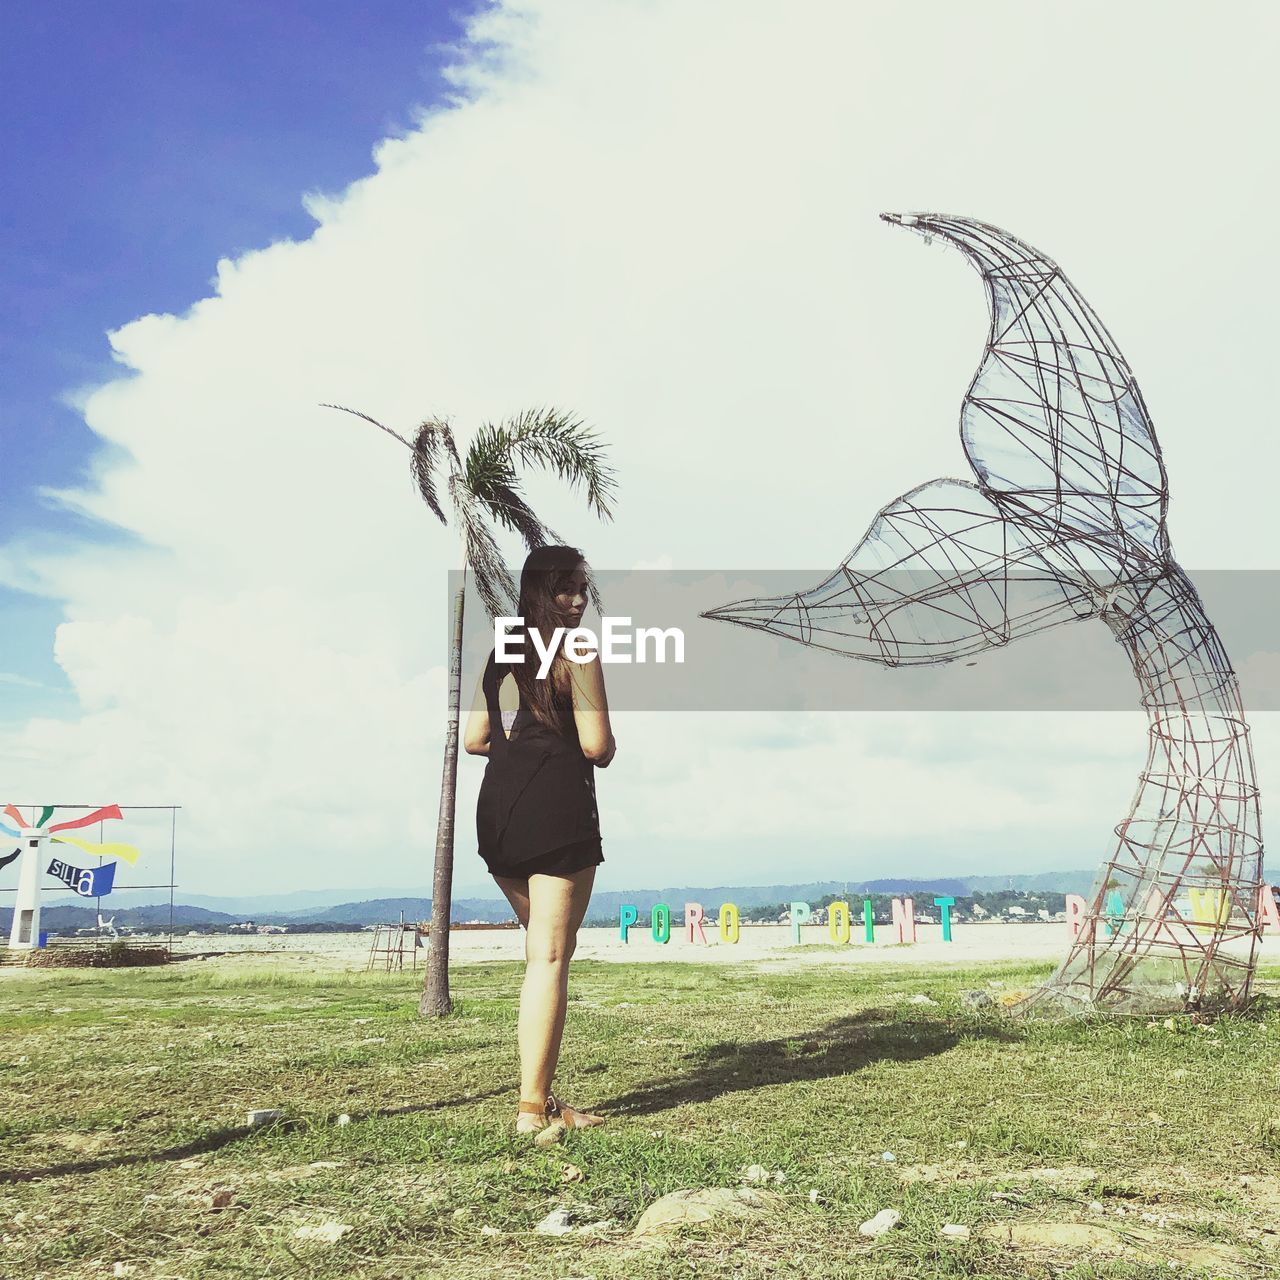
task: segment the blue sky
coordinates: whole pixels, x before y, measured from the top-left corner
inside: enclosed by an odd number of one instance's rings
[[[7,302],[0,315],[0,471],[6,487],[0,509],[0,544],[18,535],[105,542],[119,534],[41,496],[40,488],[79,485],[101,445],[63,395],[118,374],[105,331],[151,311],[180,313],[208,291],[217,259],[311,233],[315,223],[299,202],[303,191],[335,191],[372,170],[372,144],[411,126],[413,107],[434,105],[449,94],[439,72],[471,6],[382,0],[374,8],[340,0],[219,0],[215,3],[175,3],[171,0],[44,0],[6,6],[0,54],[0,120],[8,179],[0,213],[0,294]],[[62,616],[62,603],[1,587],[0,722],[70,711],[68,683],[52,655],[52,632]]]

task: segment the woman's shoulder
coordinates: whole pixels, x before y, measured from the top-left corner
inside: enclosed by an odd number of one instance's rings
[[[576,692],[580,693],[584,692],[591,693],[603,687],[603,668],[598,652],[583,662],[572,662],[564,664],[567,669],[563,675],[565,695],[571,696]]]

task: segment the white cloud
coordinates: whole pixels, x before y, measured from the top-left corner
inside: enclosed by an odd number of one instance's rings
[[[1262,123],[1276,115],[1260,7],[947,5],[523,2],[481,15],[452,78],[461,102],[375,148],[376,172],[339,193],[306,195],[314,235],[217,263],[216,291],[180,316],[143,315],[109,335],[123,376],[79,397],[88,425],[116,450],[68,505],[136,534],[126,547],[5,548],[0,575],[66,602],[55,651],[82,703],[78,718],[23,725],[0,751],[0,772],[15,791],[183,803],[180,878],[194,892],[428,880],[443,719],[446,573],[456,547],[411,491],[403,451],[384,435],[317,402],[344,402],[406,429],[429,414],[451,414],[460,431],[534,404],[567,404],[607,434],[622,481],[617,523],[599,527],[549,480],[530,486],[548,519],[598,564],[827,568],[848,552],[880,505],[930,476],[965,473],[955,420],[986,326],[979,281],[958,258],[879,223],[880,209],[943,208],[997,221],[1054,255],[1094,303],[1138,372],[1171,466],[1173,542],[1189,567],[1266,567],[1274,553],[1270,489],[1280,447],[1269,424],[1269,299],[1276,291],[1276,257],[1258,249],[1276,182]],[[604,781],[606,823],[656,847],[633,881],[679,879],[673,835],[850,828],[851,838],[951,824],[1025,833],[1084,809],[1101,834],[1071,865],[1094,862],[1130,791],[1142,749],[1081,735],[1068,758],[1048,745],[1059,729],[1018,720],[1011,746],[985,739],[980,763],[966,763],[959,714],[896,728],[881,718],[775,717],[754,751],[733,717],[681,716],[678,731],[621,716],[622,753]],[[477,761],[463,759],[458,858],[468,857]],[[798,745],[771,746],[767,732],[800,735]]]

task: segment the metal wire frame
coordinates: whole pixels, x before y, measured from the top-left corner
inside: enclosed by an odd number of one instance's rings
[[[1239,1009],[1248,1002],[1256,964],[1263,843],[1255,770],[1238,681],[1192,582],[1175,559],[1166,528],[1168,481],[1152,423],[1132,371],[1097,315],[1053,260],[1007,232],[971,218],[925,213],[881,215],[885,220],[957,247],[984,279],[991,314],[986,349],[963,400],[960,438],[977,483],[954,479],[929,481],[885,506],[839,569],[814,588],[789,596],[741,601],[710,610],[702,616],[778,633],[812,646],[889,666],[950,662],[1050,627],[1093,617],[1103,620],[1130,659],[1149,721],[1147,758],[1127,817],[1115,828],[1116,845],[1097,873],[1081,925],[1054,975],[1017,1008],[1022,1011]]]

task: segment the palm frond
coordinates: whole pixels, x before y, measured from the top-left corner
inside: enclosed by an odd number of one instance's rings
[[[552,408],[528,411],[498,426],[486,423],[477,432],[468,451],[465,472],[471,490],[493,510],[494,517],[507,524],[499,505],[503,490],[520,494],[515,464],[551,470],[573,488],[584,487],[588,503],[601,519],[612,519],[611,503],[616,482],[613,470],[604,463],[605,448],[599,434],[590,430],[571,414]]]
[[[422,423],[416,431],[412,445],[411,474],[420,494],[429,507],[442,523],[447,524],[447,520],[438,498],[435,483],[435,474],[443,453],[451,460],[450,474],[457,474],[460,465],[458,454],[451,430],[446,421],[431,419]]]
[[[558,543],[562,541],[559,535],[542,521],[531,508],[518,488],[495,483],[488,491],[485,504],[492,516],[507,528],[519,533],[528,549],[532,550],[543,545]]]
[[[540,520],[526,501],[505,440],[497,438],[493,428],[481,428],[468,450],[464,472],[468,488],[500,525],[519,534],[530,549],[543,545],[554,536]]]
[[[377,427],[405,445],[411,452],[411,476],[419,492],[430,509],[442,523],[447,525],[447,518],[438,498],[435,486],[435,471],[440,462],[441,450],[449,456],[453,464],[451,470],[456,473],[461,465],[457,449],[447,422],[433,418],[420,425],[412,442],[393,429],[364,413],[341,405],[323,403],[320,407],[328,407],[352,414]]]
[[[468,565],[473,572],[477,591],[490,617],[509,616],[517,598],[517,589],[505,564],[498,546],[484,518],[481,500],[471,492],[463,476],[455,472],[449,479],[450,494],[456,515],[463,528]]]
[[[356,416],[377,427],[399,441],[407,447],[412,447],[406,439],[393,429],[385,425],[360,411],[355,410],[345,406],[322,402],[319,407],[330,407]]]

